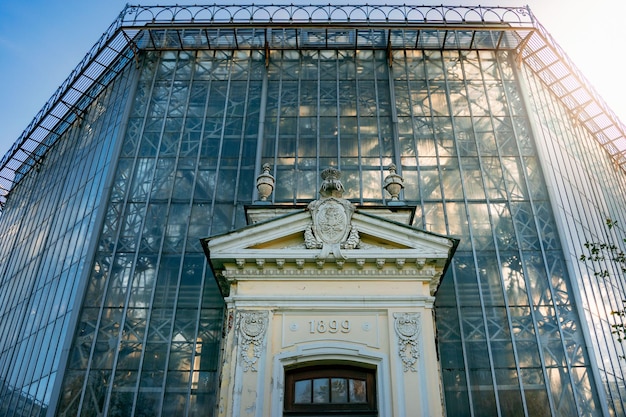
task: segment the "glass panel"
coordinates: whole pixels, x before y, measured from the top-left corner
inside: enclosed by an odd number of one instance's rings
[[[533,389],[525,388],[524,394],[528,411],[528,415],[532,416],[543,417],[548,417],[552,415],[550,411],[550,406],[547,394],[544,389]]]
[[[185,415],[186,395],[171,393],[166,393],[163,402],[162,415],[171,416],[176,416]]]
[[[543,261],[538,253],[529,253],[527,252],[524,257],[524,266],[528,278],[528,282],[531,284],[530,291],[534,303],[538,305],[552,305],[552,297],[548,283]]]
[[[470,203],[468,205],[470,228],[473,234],[475,248],[481,250],[494,249],[494,244],[488,206],[482,203]]]
[[[504,281],[504,286],[508,300],[509,305],[528,305],[528,298],[519,255],[517,252],[501,252],[500,257],[501,261],[502,277]]]
[[[500,407],[503,416],[508,416],[523,415],[523,407],[521,395],[519,389],[500,389],[498,392]]]
[[[474,410],[474,416],[481,417],[490,417],[498,415],[495,396],[491,382],[488,370],[481,370],[479,371],[470,371],[470,379],[473,389],[471,392]]]
[[[440,170],[441,178],[441,184],[443,187],[443,192],[446,199],[463,199],[463,191],[461,177],[458,164],[455,158],[441,158],[440,161],[443,166]]]
[[[456,279],[456,285],[459,291],[458,300],[459,304],[466,306],[476,306],[480,305],[480,297],[474,260],[471,254],[463,253],[457,253],[453,262]]]
[[[444,389],[445,389],[446,406],[447,416],[457,416],[468,415],[470,409],[469,404],[466,375],[464,370],[448,369],[443,368],[442,372]]]
[[[330,403],[330,397],[329,380],[327,377],[322,379],[313,379],[313,403]]]
[[[331,378],[331,399],[332,403],[344,403],[348,402],[348,395],[347,380],[342,378]]]
[[[121,417],[127,415],[128,410],[132,409],[134,393],[132,392],[116,392],[114,391],[111,396],[111,399],[109,407],[109,416],[116,417]]]
[[[595,404],[597,404],[597,400],[595,392],[592,388],[592,376],[590,370],[586,367],[572,367],[572,376],[577,387],[577,391],[579,395],[579,399],[581,400],[579,409],[583,410],[581,414],[592,415],[599,411],[595,409]]]
[[[307,403],[311,403],[312,393],[312,380],[303,380],[301,381],[296,381],[295,384],[294,402],[303,404]]]
[[[351,403],[366,403],[367,399],[366,382],[367,381],[361,380],[349,379],[349,397]]]
[[[484,252],[479,256],[477,256],[477,260],[481,290],[484,304],[492,306],[499,305],[504,305],[504,299],[500,279],[500,272],[498,268],[496,253],[490,252]],[[501,320],[502,325],[505,325],[506,320]]]
[[[577,415],[576,406],[576,402],[574,399],[573,391],[571,386],[567,369],[563,368],[546,368],[549,389],[559,415],[568,416],[572,416]]]
[[[160,415],[161,393],[145,392],[140,392],[137,399],[137,409],[140,410],[145,417],[155,417]]]

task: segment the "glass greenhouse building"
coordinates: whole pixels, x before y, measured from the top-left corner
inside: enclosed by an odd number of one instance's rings
[[[330,166],[342,170],[345,197],[358,206],[382,206],[391,200],[383,188],[388,165],[395,163],[406,184],[400,199],[415,210],[412,226],[461,241],[436,296],[435,317],[443,399],[447,416],[617,416],[626,414],[626,350],[611,332],[626,292],[621,270],[607,260],[608,274],[594,274],[596,266],[579,261],[586,241],[622,242],[626,233],[626,143],[626,129],[527,8],[416,6],[127,6],[0,161],[0,416],[216,416],[225,305],[199,240],[245,227],[247,206],[258,200],[255,180],[267,162],[276,181],[271,207],[304,206],[318,195],[321,171]],[[619,223],[607,230],[606,218]]]

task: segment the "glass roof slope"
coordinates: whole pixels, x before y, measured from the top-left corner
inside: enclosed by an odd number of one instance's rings
[[[546,30],[534,17],[528,8],[463,6],[373,5],[248,5],[136,6],[128,5],[43,107],[0,161],[0,210],[4,205],[11,190],[27,172],[38,164],[48,150],[140,49],[297,49],[301,48],[426,49],[466,49],[515,50],[520,60],[531,69],[589,131],[621,167],[626,170],[626,127],[609,108]]]
[[[284,49],[384,49],[388,47],[395,49],[492,49],[513,49],[519,45],[520,41],[519,35],[509,27],[502,27],[486,30],[449,28],[444,30],[431,26],[419,28],[394,29],[350,28],[286,28],[282,27],[261,29],[248,27],[209,29],[199,30],[195,28],[173,26],[151,25],[142,31],[141,36],[134,40],[138,49],[152,50],[231,49],[247,50],[268,48],[272,50]]]

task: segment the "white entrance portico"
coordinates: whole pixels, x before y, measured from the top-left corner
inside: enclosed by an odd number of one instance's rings
[[[422,231],[397,221],[402,210],[391,208],[357,208],[341,197],[342,187],[337,170],[324,170],[321,198],[300,209],[263,205],[250,207],[247,214],[253,223],[241,230],[202,240],[226,303],[227,315],[224,332],[218,416],[287,416],[328,415],[373,416],[443,416],[440,372],[436,349],[432,310],[439,281],[456,247],[456,240]]]

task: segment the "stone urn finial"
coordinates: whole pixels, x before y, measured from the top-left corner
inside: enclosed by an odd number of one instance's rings
[[[389,175],[385,177],[384,182],[384,187],[391,196],[391,201],[395,202],[399,200],[399,195],[404,187],[404,181],[402,177],[396,173],[397,166],[393,163],[388,166]]]
[[[258,191],[258,195],[261,202],[267,202],[268,197],[270,196],[273,191],[275,182],[275,178],[269,173],[271,168],[269,164],[265,163],[262,167],[263,172],[258,176],[256,182],[256,186]]]

